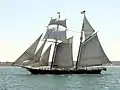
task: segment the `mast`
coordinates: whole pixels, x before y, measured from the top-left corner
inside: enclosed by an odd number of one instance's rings
[[[57,45],[57,40],[56,38],[55,45],[53,55],[51,64],[50,69],[52,69],[54,60],[55,58],[56,51]],[[58,21],[60,18],[60,12],[57,12],[58,16]],[[59,25],[58,23],[57,25],[57,30],[55,31],[58,31]]]
[[[84,23],[83,23],[81,32],[80,41],[79,49],[77,59],[75,69],[79,68],[78,67],[78,61],[80,60],[81,54],[81,48],[83,37],[83,33]],[[81,12],[82,15],[83,13],[85,18],[85,11],[85,10]],[[84,20],[83,19],[83,21],[84,21]]]
[[[102,64],[110,63],[110,61],[104,52],[104,50],[103,50],[98,38],[97,33],[93,34],[95,31],[90,24],[87,19],[85,15],[85,11],[82,11],[81,14],[84,14],[83,24],[82,27],[81,36],[80,41],[81,39],[80,43],[78,55],[76,63],[76,69],[79,67],[81,67],[95,66],[104,65]],[[82,35],[84,31],[84,33],[85,39],[83,43],[82,41]]]

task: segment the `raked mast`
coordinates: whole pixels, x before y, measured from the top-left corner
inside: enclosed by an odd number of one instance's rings
[[[51,64],[50,69],[52,69],[54,60],[55,58],[56,51],[57,45],[57,38],[56,38],[54,50],[52,60]],[[57,12],[58,16],[58,22],[60,18],[60,12]],[[55,31],[58,31],[59,25],[58,23],[57,25],[57,30]]]

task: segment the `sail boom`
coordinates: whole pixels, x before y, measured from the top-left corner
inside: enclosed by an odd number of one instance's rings
[[[88,65],[82,66],[81,64],[81,67],[89,67],[96,66],[100,66],[104,64],[96,64],[94,65]]]
[[[82,45],[87,44],[85,43],[89,42],[89,40],[90,40],[95,37],[95,36],[97,33],[98,32],[95,33],[86,39],[84,40],[86,41],[82,42]]]

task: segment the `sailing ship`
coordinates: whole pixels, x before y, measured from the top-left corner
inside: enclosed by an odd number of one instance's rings
[[[96,31],[96,34],[95,31],[90,24],[86,17],[85,12],[86,11],[82,11],[81,14],[85,15],[84,16],[81,33],[80,37],[80,41],[78,53],[76,62],[74,65],[73,58],[73,46],[72,48],[73,41],[73,37],[67,38],[66,34],[67,30],[66,19],[64,20],[60,20],[60,12],[56,13],[58,14],[58,18],[51,18],[51,19],[47,27],[47,30],[42,40],[41,38],[43,34],[41,34],[39,38],[20,56],[16,61],[12,63],[12,65],[17,66],[19,66],[26,69],[32,73],[30,74],[100,74],[102,70],[106,71],[107,69],[101,65],[103,65],[108,63],[112,63],[111,62],[106,55],[99,41],[99,39]],[[47,42],[51,42],[52,43],[43,53],[43,49],[44,49]],[[36,51],[37,46],[38,48],[38,43],[43,41],[43,42],[38,50]],[[49,63],[50,54],[52,51],[52,60],[50,64]],[[51,47],[51,46],[53,46],[53,53]],[[62,30],[60,30],[60,28],[62,25]],[[48,41],[51,40],[53,41]],[[96,67],[97,66],[99,67]]]

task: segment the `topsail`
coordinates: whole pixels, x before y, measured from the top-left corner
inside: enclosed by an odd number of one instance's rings
[[[92,35],[95,31],[90,24],[87,19],[85,15],[84,14],[83,24],[82,31],[84,31],[85,39],[86,39]]]
[[[56,40],[60,40],[65,42],[66,40],[66,30],[61,30],[57,31],[56,28],[49,28],[51,29],[48,28],[44,37],[44,39],[51,39]]]
[[[63,20],[51,19],[51,20],[48,25],[60,25],[66,28],[67,28],[66,22],[66,18],[65,20]]]

